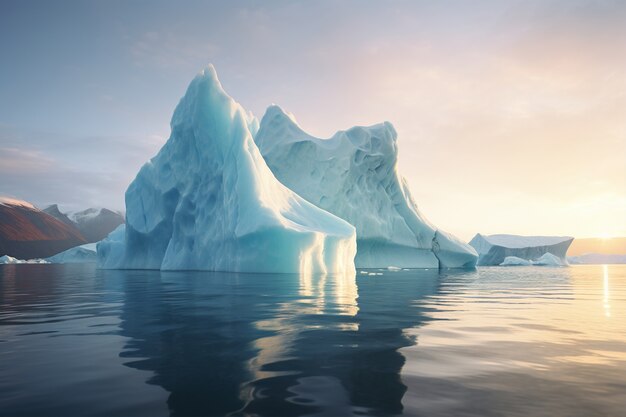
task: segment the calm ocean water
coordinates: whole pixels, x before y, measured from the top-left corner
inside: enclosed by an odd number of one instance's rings
[[[248,415],[271,416],[308,415],[523,416],[626,416],[626,266],[605,266],[485,268],[470,272],[403,271],[351,277],[140,271],[101,271],[86,265],[0,265],[0,416],[173,415]]]

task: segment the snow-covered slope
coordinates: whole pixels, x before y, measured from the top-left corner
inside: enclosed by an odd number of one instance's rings
[[[354,127],[348,130],[339,132],[329,139],[319,139],[304,132],[297,124],[294,117],[277,106],[270,106],[264,116],[255,140],[272,171],[281,182],[315,205],[336,215],[347,221],[356,228],[358,249],[356,260],[357,267],[366,268],[386,267],[391,265],[408,268],[474,267],[478,255],[469,245],[438,229],[427,221],[419,211],[404,180],[397,171],[397,135],[392,125],[387,122],[368,127]]]
[[[123,243],[110,238],[99,244],[98,253],[101,267],[176,270],[186,269],[247,272],[330,272],[353,271],[356,248],[354,228],[346,222],[304,200],[278,181],[267,166],[252,138],[259,123],[237,103],[224,92],[213,68],[209,66],[193,80],[174,113],[171,123],[171,136],[159,153],[142,168],[126,192],[126,224]]]
[[[501,234],[487,236],[479,233],[470,241],[470,245],[474,247],[479,254],[478,265],[501,265],[507,257],[516,257],[537,263],[543,255],[549,254],[557,258],[560,265],[567,265],[566,253],[570,245],[574,238],[565,236],[525,236]],[[546,257],[544,260],[549,263],[555,263],[551,257]]]

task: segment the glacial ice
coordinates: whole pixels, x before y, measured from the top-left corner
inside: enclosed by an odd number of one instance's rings
[[[535,260],[530,260],[521,258],[514,256],[509,256],[505,257],[503,262],[499,266],[532,266],[530,265],[539,266],[556,266],[554,267],[568,266],[568,263],[552,253],[547,252]]]
[[[358,249],[355,263],[358,268],[385,268],[389,266],[404,268],[445,268],[474,267],[478,256],[473,248],[453,236],[438,229],[424,218],[418,209],[403,178],[399,174],[397,168],[397,134],[392,125],[387,122],[368,127],[356,127],[338,132],[329,139],[319,139],[304,132],[298,125],[294,117],[277,106],[270,106],[263,117],[255,140],[267,163],[278,180],[315,205],[347,221],[356,228]]]
[[[542,266],[568,266],[568,263],[565,257],[561,258],[549,252],[547,252],[534,261],[533,260],[533,265]]]
[[[565,236],[524,236],[501,234],[487,236],[479,233],[470,241],[470,245],[474,247],[479,254],[478,265],[501,265],[505,262],[507,257],[514,257],[529,261],[535,265],[553,265],[562,266],[567,265],[566,253],[570,245],[574,238]]]
[[[15,258],[8,255],[5,255],[0,257],[0,264],[45,264],[50,263],[44,259],[34,259],[24,260]]]
[[[308,202],[279,182],[268,168],[253,139],[259,127],[258,121],[224,92],[213,67],[209,66],[194,79],[175,110],[171,123],[171,136],[156,156],[144,165],[126,192],[126,227],[117,229],[97,247],[100,268],[183,270],[203,270],[247,272],[353,272],[356,249],[355,228],[348,223]]]
[[[23,259],[19,259],[7,255],[0,257],[0,264],[55,264],[78,263],[95,263],[97,260],[95,243],[91,243],[74,247],[53,256],[47,258]]]
[[[88,243],[90,244],[81,245],[67,250],[46,259],[47,262],[55,264],[78,263],[95,263],[97,259],[96,249],[97,245],[96,243]]]
[[[501,264],[500,262],[500,266],[529,266],[533,264],[530,260],[524,259],[514,256],[506,256]]]

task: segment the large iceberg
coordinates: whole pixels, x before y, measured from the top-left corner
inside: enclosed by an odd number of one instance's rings
[[[477,255],[473,248],[449,234],[439,230],[425,219],[418,209],[403,178],[399,174],[397,168],[397,134],[392,125],[387,122],[368,127],[355,127],[337,133],[329,139],[319,139],[304,132],[298,125],[294,117],[277,106],[270,106],[263,118],[255,140],[274,175],[284,184],[315,205],[347,221],[356,228],[358,249],[355,261],[357,268],[383,268],[391,265],[404,268],[445,268],[474,267]]]
[[[258,128],[258,121],[226,94],[217,78],[214,68],[210,65],[194,79],[175,110],[171,123],[171,137],[156,156],[144,165],[126,192],[126,227],[113,232],[113,237],[98,244],[99,265],[103,268],[230,271],[237,272],[354,272],[354,257],[356,252],[355,229],[347,222],[317,207],[299,196],[275,179],[252,139]]]
[[[479,233],[470,241],[470,245],[474,247],[479,254],[478,263],[479,266],[488,265],[502,265],[507,257],[514,257],[526,260],[535,265],[567,265],[566,253],[574,238],[565,236],[525,236],[502,234],[498,234],[487,236]]]

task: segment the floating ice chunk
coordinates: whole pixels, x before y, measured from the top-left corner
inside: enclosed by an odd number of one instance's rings
[[[60,264],[71,263],[93,263],[97,262],[96,243],[91,243],[72,248],[46,259],[50,263]]]
[[[532,262],[528,260],[513,256],[506,256],[504,260],[500,265],[503,266],[527,266],[532,265]]]
[[[542,266],[569,266],[566,260],[559,257],[549,252],[544,254],[540,257],[537,260],[533,261],[533,265]]]
[[[35,259],[23,260],[12,257],[8,255],[3,255],[5,256],[0,257],[0,264],[44,264],[48,263],[46,260],[42,259]]]
[[[504,260],[499,266],[528,266],[532,265],[539,266],[568,266],[568,263],[564,261],[560,258],[550,253],[546,253],[535,260],[530,260],[517,257],[513,256],[507,256]]]

